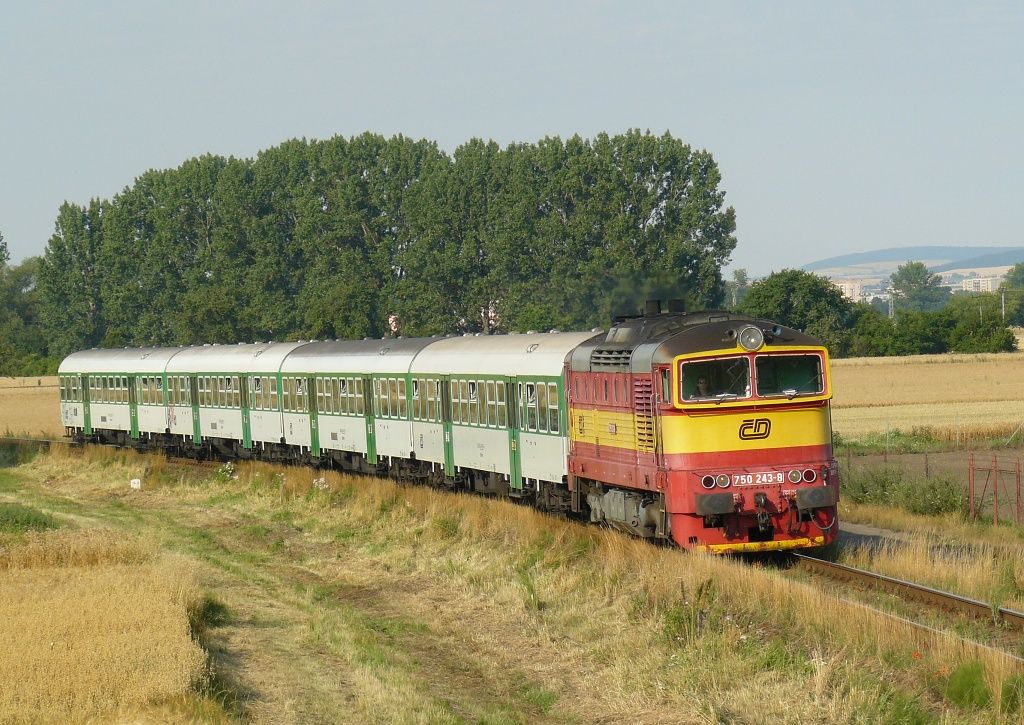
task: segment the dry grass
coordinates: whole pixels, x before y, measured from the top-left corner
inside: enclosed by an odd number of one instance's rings
[[[160,556],[151,546],[113,531],[56,531],[0,540],[0,683],[0,720],[7,722],[28,721],[65,722],[110,716],[119,711],[143,716],[151,705],[187,697],[206,674],[206,655],[191,635],[190,614],[199,603],[200,593],[186,563],[177,558]]]
[[[55,455],[36,463],[39,478],[59,482],[60,494],[94,502],[129,495],[124,482],[149,470],[142,494],[135,494],[131,505],[202,525],[203,537],[196,543],[210,562],[264,582],[281,605],[291,603],[308,618],[291,645],[276,641],[295,669],[314,653],[328,657],[342,679],[348,709],[336,719],[359,722],[568,719],[615,722],[711,721],[864,722],[912,718],[916,707],[958,721],[988,721],[999,715],[1001,685],[1017,671],[1014,661],[951,635],[921,632],[905,623],[769,569],[753,569],[742,562],[661,549],[619,535],[543,516],[521,506],[330,473],[247,464],[220,476],[214,485],[155,468],[145,456],[102,452],[85,459]],[[942,703],[937,685],[960,663],[980,661],[996,701],[991,707],[964,711]],[[271,582],[292,581],[292,590]]]
[[[60,419],[59,390],[55,385],[57,379],[53,377],[54,387],[46,387],[49,378],[0,378],[0,434],[24,435],[51,438],[63,436],[64,432]],[[34,385],[37,380],[44,381],[42,386]]]
[[[890,429],[931,428],[936,438],[952,440],[1008,435],[1024,420],[1024,377],[1018,373],[1024,363],[1024,353],[912,356],[896,358],[856,358],[833,361],[833,424],[836,431],[850,439]]]

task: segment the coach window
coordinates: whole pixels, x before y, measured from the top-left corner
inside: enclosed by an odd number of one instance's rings
[[[486,381],[487,425],[494,426],[498,425],[496,383],[493,381]]]
[[[538,419],[537,428],[539,432],[548,432],[547,420],[548,404],[547,386],[543,383],[538,383],[536,387],[537,391]]]
[[[404,420],[408,420],[408,408],[407,387],[407,383],[406,379],[402,378],[396,381],[397,385],[398,417]]]
[[[506,384],[499,381],[496,385],[496,423],[499,428],[508,428],[508,423],[506,401]]]
[[[548,406],[549,431],[552,433],[558,433],[560,429],[559,416],[559,402],[558,397],[557,384],[553,383],[548,383]]]
[[[537,413],[537,387],[535,383],[526,383],[526,397],[524,402],[526,411],[526,429],[534,432],[538,431]]]
[[[235,408],[241,408],[241,382],[239,376],[232,377],[233,397],[233,404]]]
[[[356,413],[361,416],[366,415],[365,395],[363,378],[356,378],[354,379],[350,379],[350,389],[354,387],[355,393],[355,405]]]

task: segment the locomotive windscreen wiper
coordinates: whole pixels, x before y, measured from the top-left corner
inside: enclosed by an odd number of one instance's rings
[[[822,387],[820,383],[822,377],[820,372],[813,375],[804,383],[795,388],[784,389],[782,393],[788,396],[788,400],[792,400],[797,395],[803,392],[813,393],[818,391],[803,391],[803,388],[812,382],[819,381],[818,390]]]

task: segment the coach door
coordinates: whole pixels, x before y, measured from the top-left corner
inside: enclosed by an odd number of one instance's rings
[[[188,378],[188,382],[190,389],[193,413],[193,424],[194,444],[198,446],[201,442],[200,402],[198,388],[198,376],[191,374]]]
[[[80,375],[80,388],[82,392],[83,414],[83,430],[86,435],[92,435],[90,402],[90,394],[89,377],[86,375]]]
[[[130,434],[133,439],[139,439],[138,414],[138,400],[137,383],[138,379],[135,375],[127,377],[128,391],[128,398],[130,417]]]
[[[371,465],[376,465],[377,461],[375,438],[375,427],[373,385],[372,378],[368,375],[362,377],[363,383],[364,406],[365,416],[364,423],[366,427],[367,462]]]
[[[242,421],[243,443],[244,449],[251,449],[252,445],[250,409],[250,389],[249,376],[245,375],[239,375],[240,400]]]
[[[520,399],[518,378],[512,377],[506,384],[506,400],[510,470],[510,488],[514,490],[521,490],[523,486],[521,458],[520,427],[519,403]]]
[[[452,406],[451,383],[448,375],[440,376],[443,431],[444,465],[445,476],[451,478],[455,476],[452,418]]]
[[[311,376],[306,379],[308,395],[308,408],[310,424],[310,447],[311,455],[315,457],[319,457],[320,453],[318,423],[318,398],[315,378]]]

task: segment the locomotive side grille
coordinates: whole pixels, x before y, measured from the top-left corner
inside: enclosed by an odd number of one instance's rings
[[[601,366],[619,368],[629,368],[632,352],[631,348],[624,349],[606,348],[595,348],[591,353],[590,361],[592,366]]]
[[[652,383],[651,378],[634,380],[634,390],[633,399],[635,415],[635,425],[636,449],[642,452],[651,453],[655,452],[655,429],[653,412],[652,389]]]

